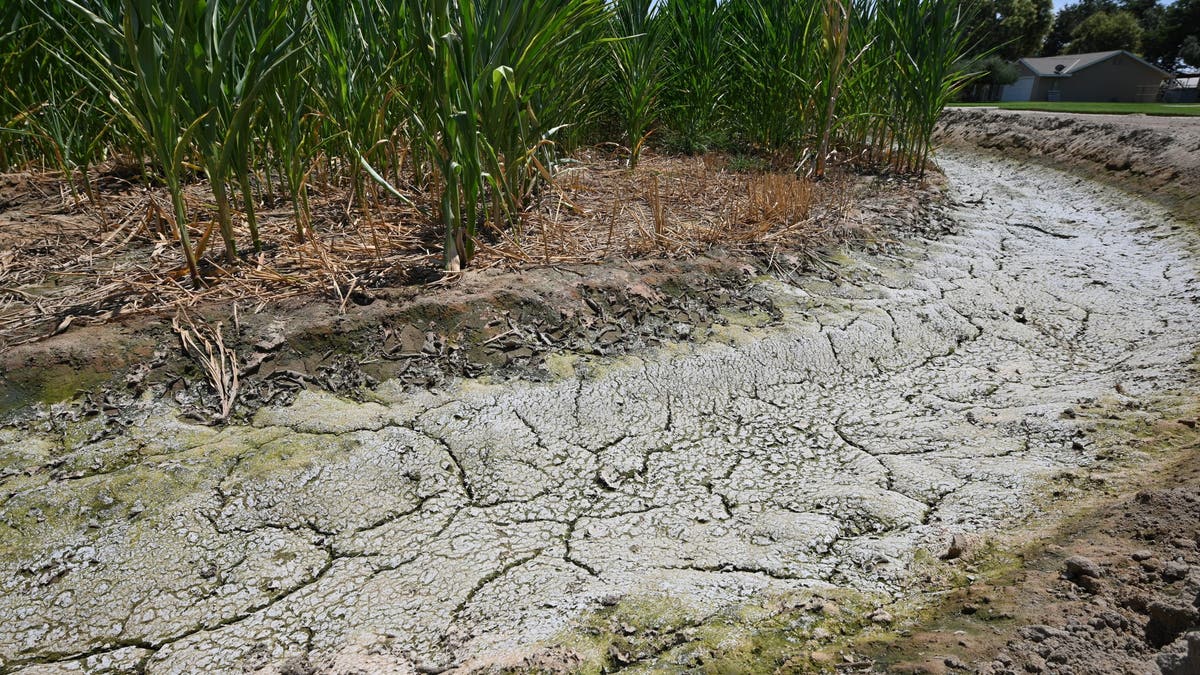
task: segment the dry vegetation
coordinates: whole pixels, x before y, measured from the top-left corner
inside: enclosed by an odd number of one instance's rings
[[[296,243],[291,208],[285,204],[262,209],[258,223],[264,249],[232,267],[208,256],[201,260],[209,285],[193,287],[179,261],[163,191],[125,182],[111,174],[97,176],[104,195],[100,208],[75,204],[62,181],[45,174],[11,174],[1,177],[0,199],[9,199],[10,208],[0,214],[0,348],[33,341],[75,326],[151,312],[168,312],[205,302],[239,300],[249,309],[292,296],[321,294],[344,307],[367,299],[374,288],[409,283],[441,283],[438,231],[413,207],[394,204],[364,214],[350,202],[344,190],[313,190],[314,236]],[[778,248],[796,251],[850,235],[855,229],[850,194],[854,176],[838,174],[816,183],[787,172],[734,170],[739,159],[713,153],[694,157],[647,154],[636,172],[623,167],[621,159],[596,151],[580,153],[562,168],[516,228],[491,228],[479,236],[477,268],[584,263],[639,256],[687,256],[718,248],[764,255]],[[201,183],[186,191],[187,203],[203,207],[207,194]],[[197,229],[209,238],[213,226]]]

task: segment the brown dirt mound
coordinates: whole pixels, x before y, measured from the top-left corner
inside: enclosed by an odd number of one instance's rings
[[[975,108],[955,108],[944,111],[935,139],[943,146],[975,147],[1001,151],[1008,155],[1022,155],[1040,162],[1100,180],[1151,198],[1173,210],[1179,217],[1200,222],[1200,119],[1180,117],[1153,117],[1138,115],[1089,115]]]

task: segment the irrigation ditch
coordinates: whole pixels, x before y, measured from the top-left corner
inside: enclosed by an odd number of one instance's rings
[[[217,424],[220,394],[182,376],[198,362],[164,354],[165,318],[79,328],[6,353],[7,405],[0,446],[0,672],[646,672],[963,671],[1156,672],[1186,666],[1197,585],[1195,354],[1200,343],[1195,230],[1164,209],[1110,188],[1019,159],[956,151],[939,157],[948,183],[880,215],[909,225],[781,263],[735,256],[477,275],[430,298],[375,297],[324,312],[301,305],[286,325],[244,309],[203,317],[225,325],[220,350],[211,331],[198,336],[199,356],[237,359],[242,407]]]

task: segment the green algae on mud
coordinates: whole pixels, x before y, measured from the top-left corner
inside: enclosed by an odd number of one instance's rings
[[[582,619],[577,626],[558,638],[549,650],[569,649],[580,661],[571,671],[590,675],[618,670],[634,673],[702,672],[707,673],[766,673],[817,670],[834,665],[828,652],[847,636],[878,629],[881,624],[866,618],[886,603],[888,599],[843,589],[829,588],[761,597],[752,602],[722,609],[715,613],[692,608],[668,596],[625,597],[614,605]]]

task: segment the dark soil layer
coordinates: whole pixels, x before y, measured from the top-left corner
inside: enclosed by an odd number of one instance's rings
[[[544,376],[544,356],[557,350],[609,356],[670,339],[687,339],[722,320],[720,311],[756,314],[765,323],[778,315],[771,303],[748,283],[753,271],[714,257],[677,263],[635,263],[606,267],[543,269],[519,273],[481,272],[452,287],[375,289],[341,314],[339,306],[319,298],[292,298],[273,304],[267,312],[251,313],[243,305],[235,319],[232,305],[210,306],[192,316],[202,327],[221,325],[224,344],[237,355],[241,381],[236,412],[247,415],[266,403],[287,403],[301,388],[310,387],[355,397],[373,385],[394,377],[409,385],[436,385],[449,376],[507,375]],[[11,408],[36,399],[53,402],[110,381],[114,374],[126,374],[119,386],[104,389],[138,396],[150,386],[188,401],[201,418],[216,408],[198,365],[183,357],[167,316],[120,324],[90,326],[37,343],[18,346],[3,355],[2,399]]]
[[[945,110],[937,132],[937,140],[941,145],[996,150],[1010,156],[1024,156],[1054,167],[1068,170],[1151,198],[1188,220],[1200,221],[1200,120],[1188,118],[1086,115],[990,109],[959,108]]]

